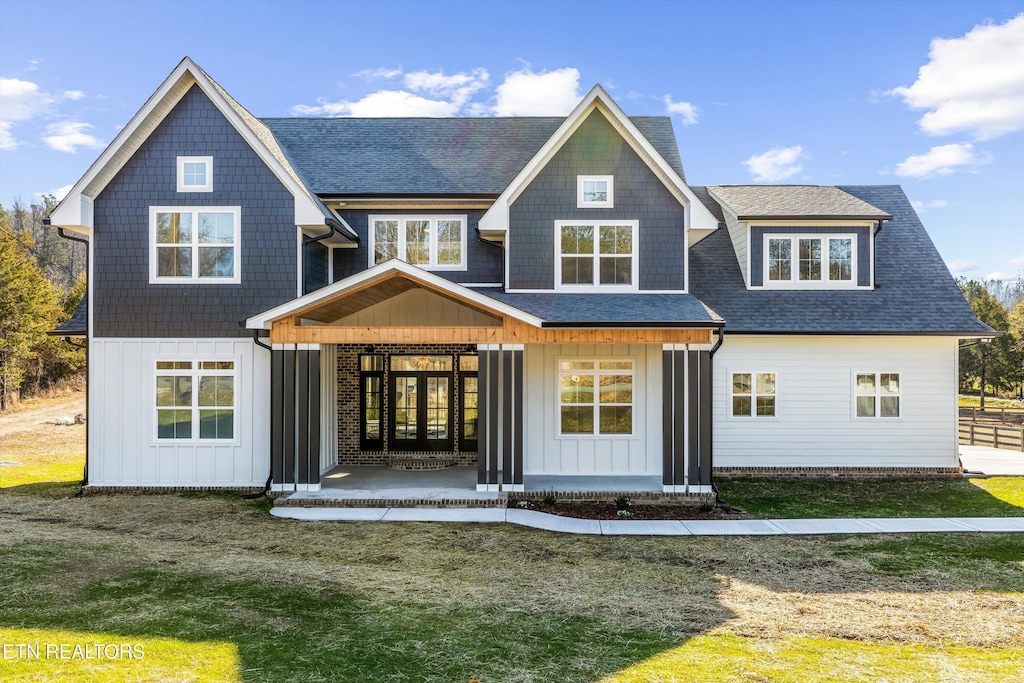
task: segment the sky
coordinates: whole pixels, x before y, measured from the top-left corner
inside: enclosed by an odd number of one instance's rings
[[[594,83],[601,83],[628,115],[671,115],[688,181],[692,184],[778,183],[840,185],[901,184],[953,274],[974,278],[1013,279],[1024,276],[1024,2],[974,0],[718,1],[493,0],[469,2],[185,0],[59,2],[47,0],[1,0],[0,5],[0,204],[37,202],[43,192],[63,196],[186,54],[256,116],[494,116],[567,114]]]

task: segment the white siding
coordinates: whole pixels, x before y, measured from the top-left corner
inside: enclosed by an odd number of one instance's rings
[[[748,271],[748,243],[749,227],[747,223],[738,221],[735,216],[728,211],[725,211],[726,226],[732,241],[742,275],[745,283],[749,286],[750,279]]]
[[[524,422],[525,441],[524,474],[598,475],[603,474],[651,475],[661,473],[662,420],[661,407],[661,345],[526,345],[524,376],[525,409]],[[633,421],[635,430],[632,436],[562,437],[559,433],[558,373],[557,362],[559,358],[583,358],[588,357],[613,357],[632,358],[635,364]]]
[[[90,343],[89,482],[97,486],[263,486],[269,476],[270,372],[270,352],[245,339],[92,339]],[[156,360],[191,360],[233,360],[236,364],[235,401],[235,442],[226,444],[178,443],[156,442],[155,393]]]
[[[336,345],[326,344],[320,346],[321,372],[320,381],[321,385],[320,454],[320,475],[333,468],[337,463],[338,420],[337,403],[337,393],[338,383]]]
[[[728,336],[714,360],[714,463],[716,467],[778,466],[783,467],[957,467],[957,339],[943,337]],[[775,372],[777,376],[776,418],[732,418],[730,407],[730,373],[734,371]],[[854,418],[854,376],[855,372],[899,372],[901,385],[900,418]]]

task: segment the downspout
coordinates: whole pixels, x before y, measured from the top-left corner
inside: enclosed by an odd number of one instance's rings
[[[711,451],[709,454],[708,464],[711,475],[711,486],[716,498],[716,504],[721,505],[722,501],[717,487],[713,479],[713,460],[714,444],[713,429],[714,421],[712,417],[711,424],[708,425],[709,435],[709,440],[711,444]],[[717,341],[710,351],[709,358],[713,360],[714,356],[724,342],[724,325],[718,328],[718,337]],[[713,362],[712,365],[712,387],[709,388],[709,400],[713,400],[713,388],[714,384],[713,377]]]
[[[89,413],[90,401],[89,403],[90,385],[89,376],[90,372],[89,357],[89,316],[86,316],[85,325],[86,337],[86,343],[78,348],[84,348],[86,367],[86,401],[85,442],[85,460],[80,488],[74,497],[81,497],[84,493],[84,488],[88,485],[89,459],[89,427],[92,417]],[[88,240],[68,233],[59,226],[56,231],[61,238],[81,243],[86,246],[85,259],[85,270],[88,279],[89,261]],[[91,304],[88,300],[89,294],[89,284],[83,296],[86,297],[87,307],[91,308]],[[79,346],[71,342],[69,337],[63,340],[73,346]],[[46,225],[50,225],[50,221],[48,217],[42,222]]]
[[[265,484],[264,490],[258,493],[253,493],[243,494],[242,498],[251,500],[264,497],[267,495],[270,490],[272,479],[272,465],[271,467],[271,471]],[[264,348],[272,353],[272,347],[260,341],[259,334],[259,330],[253,330],[253,340],[256,345]]]

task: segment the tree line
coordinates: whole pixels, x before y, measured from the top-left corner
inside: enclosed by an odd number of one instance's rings
[[[36,395],[61,385],[80,381],[85,365],[85,351],[47,334],[69,318],[86,292],[86,245],[61,238],[56,231],[42,224],[57,202],[52,196],[45,195],[40,202],[27,205],[16,199],[8,210],[0,204],[0,410],[7,410],[19,397]]]
[[[960,393],[980,392],[980,408],[984,409],[986,395],[999,394],[1024,399],[1024,278],[1008,282],[982,281],[957,278],[960,288],[978,319],[1003,334],[989,341],[967,341],[961,344],[959,368]]]

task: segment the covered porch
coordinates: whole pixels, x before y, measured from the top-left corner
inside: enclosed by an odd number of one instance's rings
[[[711,490],[711,368],[714,334],[722,324],[694,298],[686,294],[568,295],[521,295],[465,287],[395,260],[375,267],[248,320],[250,328],[269,330],[272,350],[271,489],[311,500],[378,499],[496,501],[510,493],[519,496],[551,491],[576,494],[709,494]],[[444,462],[446,469],[392,470],[383,466],[395,456]]]

